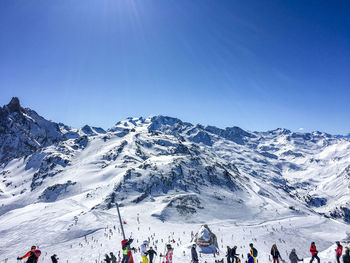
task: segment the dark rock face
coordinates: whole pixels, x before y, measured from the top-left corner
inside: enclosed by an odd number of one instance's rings
[[[67,181],[66,183],[62,184],[56,184],[45,189],[41,195],[40,195],[39,199],[44,202],[53,202],[59,199],[61,195],[62,196],[68,192],[69,192],[68,188],[75,185],[76,183],[77,182]]]
[[[21,109],[19,99],[17,97],[13,97],[10,102],[7,106],[7,107],[11,113],[14,112],[20,112]]]
[[[341,207],[337,207],[332,211],[330,212],[330,216],[333,218],[338,219],[340,218],[344,220],[346,223],[350,223],[350,210],[349,208],[344,206],[339,206]]]
[[[0,164],[5,163],[13,159],[28,155],[33,153],[39,149],[50,145],[63,139],[63,135],[60,130],[58,124],[47,120],[40,116],[33,110],[21,107],[18,97],[15,97],[11,99],[10,103],[0,108]]]

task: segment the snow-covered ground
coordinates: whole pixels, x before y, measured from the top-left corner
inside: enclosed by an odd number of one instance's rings
[[[38,244],[43,252],[41,262],[49,262],[49,255],[58,254],[62,262],[95,262],[98,258],[102,259],[103,255],[112,251],[117,255],[120,251],[121,234],[116,209],[112,209],[108,211],[83,214],[79,205],[71,203],[64,202],[55,206],[39,203],[27,208],[18,209],[22,211],[11,212],[2,218],[1,231],[1,244],[6,244],[1,253],[9,258],[9,262],[15,262],[15,257],[22,254],[33,244]],[[211,255],[201,255],[201,262],[212,262],[216,259],[224,257],[227,246],[237,245],[239,253],[246,257],[249,243],[254,243],[259,252],[259,262],[269,262],[269,254],[272,244],[277,244],[283,258],[288,259],[287,255],[292,248],[296,248],[298,255],[305,258],[309,256],[308,250],[311,241],[315,241],[320,251],[325,250],[319,254],[323,262],[334,262],[334,249],[328,249],[334,241],[344,239],[344,233],[350,230],[348,225],[315,215],[313,216],[294,216],[271,220],[264,220],[257,218],[248,218],[244,220],[213,220],[205,219],[211,229],[217,236],[220,250],[220,254],[215,258]],[[191,231],[196,232],[200,227],[201,223],[182,223],[180,218],[170,222],[162,222],[150,215],[162,205],[161,201],[154,202],[120,209],[126,224],[125,225],[126,235],[135,239],[133,246],[139,247],[143,240],[150,238],[151,244],[159,254],[163,252],[166,244],[171,243],[174,247],[174,262],[190,262],[190,255],[189,244],[191,240]],[[136,262],[140,262],[140,253],[135,253]],[[196,217],[192,220],[203,221]],[[175,244],[169,241],[175,239]],[[76,215],[78,220],[73,220]]]

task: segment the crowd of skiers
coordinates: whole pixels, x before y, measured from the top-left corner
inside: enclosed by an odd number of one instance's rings
[[[121,261],[121,263],[134,263],[132,258],[131,251],[136,251],[136,249],[130,247],[134,239],[126,239],[122,241],[122,250],[123,258],[117,260],[116,256],[111,252],[105,255],[104,261],[107,263],[116,263]],[[141,246],[140,249],[142,259],[142,263],[153,263],[154,258],[157,253],[152,247],[149,247],[149,241],[144,241]],[[335,253],[337,263],[350,263],[350,251],[347,247],[343,256],[343,247],[340,242],[336,242],[337,246]],[[28,251],[24,256],[16,258],[18,260],[27,259],[26,263],[37,263],[40,256],[41,252],[36,246],[32,246],[30,251]],[[237,251],[237,245],[231,248],[227,245],[227,253],[226,255],[227,263],[241,263],[240,255]],[[258,252],[252,243],[249,245],[250,249],[247,258],[246,263],[258,263]],[[271,249],[270,253],[272,262],[275,263],[285,262],[282,257],[275,243]],[[165,253],[158,256],[163,257],[163,263],[172,263],[173,259],[173,247],[169,244],[167,244]],[[311,263],[316,259],[318,263],[320,263],[320,259],[318,256],[318,251],[314,242],[312,242],[310,248],[311,258],[310,263]],[[192,263],[199,263],[199,260],[196,243],[191,248],[191,255]],[[294,247],[289,254],[289,259],[291,263],[296,263],[299,261],[303,261],[303,258],[300,259],[297,255]],[[51,256],[52,263],[57,263],[58,259],[56,254]],[[224,262],[219,260],[215,262]]]
[[[149,241],[145,240],[142,244],[140,248],[142,263],[153,263],[154,256],[158,254],[157,253],[153,248],[154,247],[149,247]],[[121,262],[122,263],[134,263],[132,258],[131,251],[136,251],[136,249],[130,246],[133,241],[133,239],[126,239],[121,242],[122,244],[123,258]],[[172,247],[169,243],[166,247],[166,250],[164,254],[165,255],[161,254],[159,256],[164,258],[164,262],[168,263],[172,263],[173,253],[173,249]]]
[[[337,263],[341,263],[340,262],[341,257],[343,263],[350,263],[350,251],[348,247],[343,255],[342,256],[343,247],[338,240],[337,243],[337,249],[335,250]],[[227,245],[227,251],[226,255],[227,263],[242,263],[237,252],[237,245],[231,248]],[[247,258],[246,263],[258,263],[258,251],[251,242],[249,246],[250,248],[248,255],[247,253]],[[273,244],[270,253],[273,263],[280,263],[280,261],[285,262],[282,258],[280,253],[277,248],[276,244]],[[311,263],[316,259],[318,263],[320,263],[320,260],[318,256],[318,251],[316,247],[315,242],[312,242],[310,248],[311,258],[310,263]],[[300,261],[304,261],[304,259],[298,257],[296,253],[296,249],[293,248],[289,255],[289,259],[291,263],[296,263]],[[191,249],[192,263],[199,263],[198,254],[196,248],[196,244],[194,244]],[[217,263],[223,262],[224,261],[216,260]],[[242,256],[243,259],[243,253]]]

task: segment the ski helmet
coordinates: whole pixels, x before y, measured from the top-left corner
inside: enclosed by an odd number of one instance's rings
[[[124,244],[128,242],[128,239],[125,239],[121,241],[121,245],[124,246]]]

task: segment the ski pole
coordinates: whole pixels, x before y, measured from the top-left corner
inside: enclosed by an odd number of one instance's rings
[[[121,228],[123,236],[123,240],[125,240],[125,234],[121,218],[120,211],[119,210],[119,206],[117,202],[115,203],[116,205],[118,214]]]

